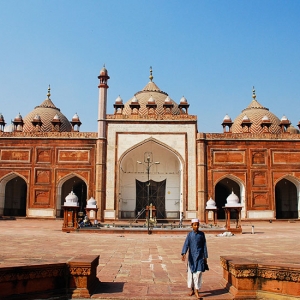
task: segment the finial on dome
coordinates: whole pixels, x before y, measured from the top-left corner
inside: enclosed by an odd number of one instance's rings
[[[50,92],[51,88],[50,87],[50,83],[48,87],[48,91],[47,95],[48,99],[50,99],[51,93]]]
[[[252,97],[254,101],[256,99],[256,95],[254,85],[252,91]]]
[[[152,83],[153,78],[152,73],[152,66],[150,66],[150,74],[149,78]]]

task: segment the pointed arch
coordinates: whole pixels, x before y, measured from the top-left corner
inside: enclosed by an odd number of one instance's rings
[[[159,161],[159,164],[153,164],[150,171],[151,173],[150,179],[160,183],[166,180],[166,186],[164,202],[166,213],[160,215],[164,215],[169,219],[174,218],[179,219],[180,214],[185,206],[186,199],[185,194],[185,186],[184,177],[186,165],[182,156],[176,150],[162,142],[152,137],[150,137],[140,142],[129,148],[121,154],[116,164],[115,200],[115,206],[120,218],[133,218],[138,214],[136,203],[136,179],[146,183],[147,180],[144,159],[145,152],[153,152],[153,162]],[[141,160],[142,164],[136,162]]]
[[[77,177],[79,179],[84,183],[85,187],[84,189],[85,191],[84,195],[86,195],[86,191],[88,190],[88,187],[86,179],[80,175],[74,172],[73,172],[69,174],[68,174],[60,179],[57,183],[56,190],[56,217],[62,217],[62,204],[64,199],[63,190],[63,185],[68,181],[72,179]],[[71,192],[71,191],[72,190],[68,191]],[[85,201],[87,200],[85,199],[84,199]]]
[[[281,177],[276,180],[274,186],[274,195],[275,195],[274,199],[275,205],[274,205],[276,212],[276,219],[292,219],[299,218],[300,214],[300,180],[296,177],[288,174]]]
[[[4,211],[5,203],[5,195],[6,187],[7,183],[14,179],[15,178],[20,177],[25,182],[26,186],[26,193],[25,198],[26,196],[25,205],[25,212],[27,208],[28,190],[28,183],[27,178],[17,172],[12,172],[7,174],[0,179],[0,215],[3,215]],[[26,213],[25,214],[26,216]]]
[[[145,144],[150,143],[152,142],[157,144],[168,150],[176,155],[183,165],[184,161],[184,160],[178,151],[166,144],[152,137],[150,137],[140,142],[129,148],[120,155],[120,157],[118,161],[118,165],[119,165],[125,156],[133,150]]]
[[[232,192],[228,189],[232,186],[230,184],[228,185],[225,180],[228,179],[233,181],[239,188],[239,194],[236,195],[240,198],[240,202],[242,206],[241,214],[241,218],[244,219],[246,218],[246,213],[245,194],[246,194],[245,187],[245,182],[238,177],[232,174],[226,174],[218,179],[214,184],[215,198],[216,196],[217,190],[215,190],[219,187],[216,185],[223,183],[223,184],[228,191],[229,192],[226,197]],[[223,200],[223,201],[225,205],[226,200]],[[223,209],[219,207],[219,211],[221,209]],[[238,192],[233,191],[236,193]]]

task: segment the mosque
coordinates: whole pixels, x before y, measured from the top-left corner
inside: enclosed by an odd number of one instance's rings
[[[0,216],[21,216],[31,218],[62,218],[65,198],[72,192],[78,197],[80,211],[84,211],[88,200],[94,198],[98,206],[97,219],[101,221],[110,220],[134,220],[139,214],[141,219],[145,218],[144,208],[150,203],[155,205],[157,220],[178,220],[182,215],[186,219],[199,218],[204,221],[207,200],[212,199],[216,202],[218,219],[224,219],[224,206],[229,195],[234,195],[242,208],[241,217],[248,220],[297,219],[300,213],[299,195],[300,191],[300,133],[285,116],[280,119],[258,102],[254,88],[250,104],[233,120],[227,115],[221,120],[220,133],[208,133],[198,132],[197,116],[189,113],[191,109],[187,99],[183,97],[177,102],[154,83],[151,68],[149,81],[143,89],[135,93],[132,98],[125,102],[119,97],[113,102],[114,114],[107,114],[109,72],[103,66],[99,75],[99,90],[97,132],[80,132],[81,121],[77,113],[69,120],[52,101],[49,87],[46,99],[23,118],[21,114],[16,115],[11,124],[6,124],[5,119],[9,117],[0,114]]]

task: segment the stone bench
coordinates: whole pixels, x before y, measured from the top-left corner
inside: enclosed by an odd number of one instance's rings
[[[19,265],[15,264],[10,266],[4,266],[0,268],[0,299],[25,299],[48,298],[56,296],[63,297],[60,299],[79,298],[90,298],[94,289],[100,280],[96,277],[97,268],[99,261],[99,255],[82,255],[84,256],[75,257],[64,263],[56,263],[48,261],[41,261],[38,265],[34,259],[30,260],[24,265]]]
[[[300,256],[279,257],[275,256],[271,258],[262,255],[251,258],[228,256],[221,256],[220,258],[223,269],[223,279],[222,284],[234,297],[234,299],[285,299],[300,299]]]

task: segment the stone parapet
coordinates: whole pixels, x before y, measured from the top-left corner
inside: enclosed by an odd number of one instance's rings
[[[282,133],[278,134],[266,133],[205,133],[205,139],[208,140],[257,140],[261,141],[266,140],[300,140],[300,134]]]
[[[127,115],[124,114],[120,115],[108,115],[106,116],[107,120],[154,120],[170,120],[174,121],[181,120],[185,120],[197,121],[197,116],[195,115],[189,115],[185,114],[177,115],[166,114],[160,115],[161,114],[149,115]]]
[[[0,299],[48,299],[52,297],[59,297],[59,299],[82,298],[90,298],[99,281],[96,276],[99,259],[99,255],[85,255],[73,258],[67,262],[63,263],[54,263],[47,261],[36,264],[28,264],[19,266],[13,265],[5,267],[0,267]]]
[[[64,139],[68,138],[81,139],[96,139],[97,137],[97,133],[95,132],[4,132],[0,131],[0,137],[3,138],[47,138]]]
[[[230,293],[234,295],[234,299],[260,299],[261,295],[263,295],[264,299],[299,299],[300,293],[300,264],[295,264],[296,261],[300,262],[300,256],[295,257],[272,259],[262,256],[256,257],[251,259],[240,257],[221,256],[220,258],[223,269],[223,280],[222,284]]]

